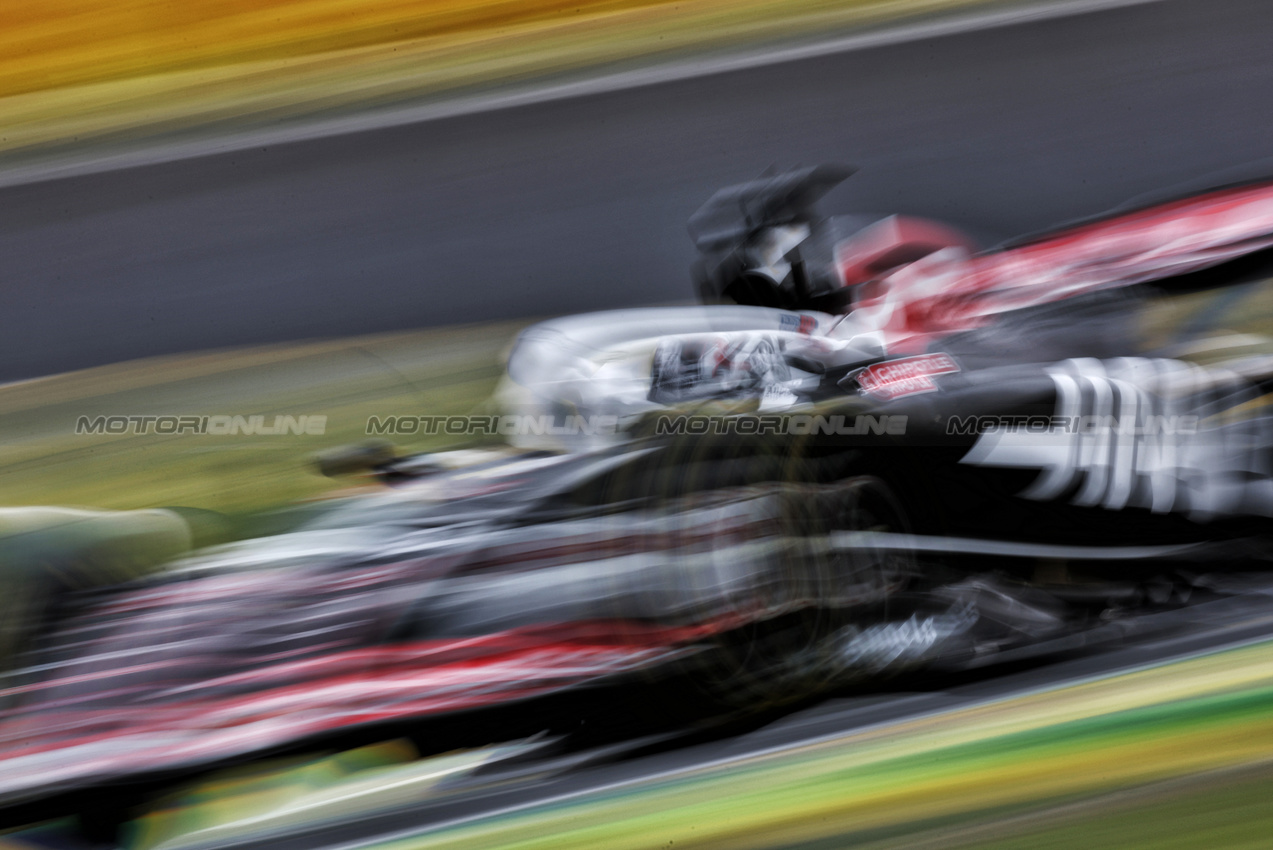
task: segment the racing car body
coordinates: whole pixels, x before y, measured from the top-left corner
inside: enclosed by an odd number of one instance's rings
[[[512,353],[502,394],[514,448],[477,456],[375,457],[373,472],[392,487],[335,503],[319,519],[288,533],[195,554],[159,576],[65,600],[62,617],[0,696],[0,804],[16,805],[113,779],[185,771],[310,740],[331,731],[464,711],[623,678],[682,675],[731,706],[790,699],[857,678],[926,662],[959,666],[1081,626],[1087,616],[1146,600],[1167,603],[1185,591],[1181,570],[1206,571],[1216,558],[1259,558],[1273,507],[1268,399],[1273,355],[1220,340],[1184,356],[1193,330],[1166,346],[1151,322],[1160,295],[1214,284],[1256,299],[1261,279],[1229,262],[1273,246],[1273,183],[1232,186],[1105,218],[983,253],[946,226],[881,217],[850,224],[816,219],[809,206],[843,171],[814,169],[725,190],[693,222],[706,255],[699,292],[744,302],[566,318],[525,330]],[[706,226],[730,205],[741,210],[741,223]],[[1211,268],[1214,280],[1185,276]]]

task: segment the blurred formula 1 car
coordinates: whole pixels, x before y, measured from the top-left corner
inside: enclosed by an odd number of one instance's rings
[[[390,488],[343,501],[299,530],[196,554],[161,576],[66,598],[58,621],[0,696],[0,803],[13,806],[127,777],[171,775],[312,740],[332,732],[519,701],[584,685],[675,674],[731,706],[795,699],[818,689],[919,664],[973,666],[1000,652],[1071,632],[1127,606],[1174,603],[1201,587],[1218,559],[1241,564],[1263,556],[1273,503],[1267,400],[1273,356],[1234,346],[1259,340],[1212,340],[1187,356],[1164,350],[1162,328],[1186,313],[1197,292],[1259,297],[1259,253],[1273,245],[1273,182],[1244,183],[1140,207],[980,253],[951,227],[897,217],[819,219],[811,206],[846,170],[819,167],[725,189],[690,221],[705,258],[696,275],[706,306],[599,314],[547,322],[524,331],[511,355],[497,432],[509,434],[517,450],[399,457],[378,450],[328,460],[330,468],[366,466]]]

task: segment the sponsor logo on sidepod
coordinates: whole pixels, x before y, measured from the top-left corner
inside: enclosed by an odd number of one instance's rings
[[[858,372],[855,377],[863,392],[889,400],[911,395],[936,391],[938,387],[932,377],[961,371],[959,366],[949,354],[935,353],[874,364]]]

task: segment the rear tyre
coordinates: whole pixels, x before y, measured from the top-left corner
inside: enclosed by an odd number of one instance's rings
[[[858,476],[826,484],[785,485],[782,495],[784,557],[776,561],[772,594],[764,606],[763,615],[720,637],[701,681],[716,700],[733,707],[764,708],[803,699],[843,682],[847,671],[841,649],[845,635],[868,623],[887,621],[893,596],[904,590],[919,572],[915,556],[908,550],[862,542],[846,547],[843,533],[865,532],[905,534],[911,529],[899,501],[884,481],[872,476]]]

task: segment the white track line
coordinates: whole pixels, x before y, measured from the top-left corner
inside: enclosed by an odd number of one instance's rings
[[[347,117],[315,120],[297,126],[268,130],[258,130],[143,148],[117,153],[30,164],[0,171],[0,188],[61,178],[92,174],[350,134],[607,93],[827,56],[1123,8],[1159,3],[1165,0],[1057,0],[962,14],[855,34],[810,44],[731,55],[679,61],[575,81],[372,112]]]

